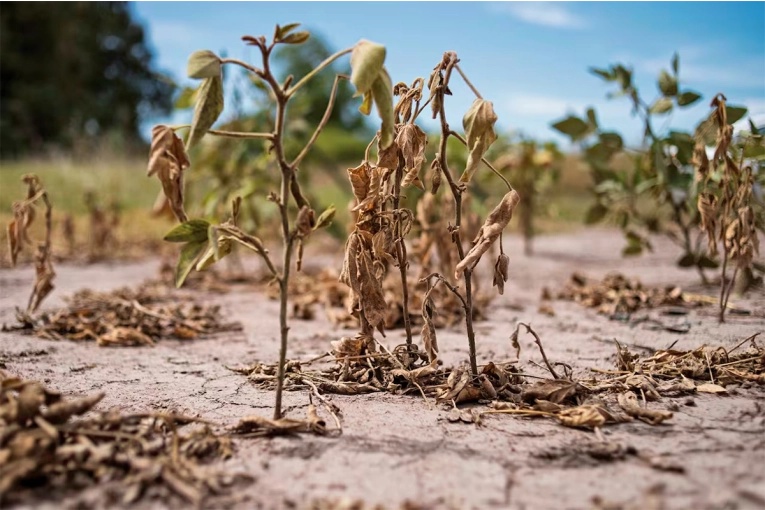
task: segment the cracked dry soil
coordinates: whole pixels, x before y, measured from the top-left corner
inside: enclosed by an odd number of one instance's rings
[[[588,453],[587,445],[597,440],[594,433],[562,427],[550,420],[486,414],[481,425],[447,422],[447,408],[424,403],[420,397],[383,394],[329,397],[342,409],[343,434],[336,438],[307,436],[236,440],[236,454],[217,467],[252,474],[254,482],[239,489],[224,506],[236,508],[305,508],[317,499],[347,497],[395,509],[405,501],[445,508],[592,509],[594,498],[642,509],[646,492],[660,486],[664,509],[733,509],[765,508],[765,388],[747,384],[729,388],[728,396],[701,394],[651,403],[656,409],[672,409],[675,417],[659,427],[637,421],[602,429],[604,437],[685,467],[685,473],[656,470],[634,455],[606,461]],[[163,340],[153,347],[102,348],[91,342],[54,342],[14,333],[0,334],[0,366],[21,377],[40,380],[62,393],[80,396],[102,390],[107,395],[97,409],[117,407],[126,412],[173,410],[229,425],[250,414],[270,415],[274,393],[257,388],[225,367],[278,360],[278,302],[250,290],[235,288],[230,294],[197,296],[220,304],[228,319],[242,321],[244,331],[190,341]],[[648,285],[677,284],[690,291],[716,295],[716,288],[700,288],[696,273],[675,268],[676,249],[658,241],[654,253],[633,260],[619,257],[622,239],[616,231],[592,230],[537,238],[534,258],[523,257],[520,238],[507,236],[506,245],[511,258],[510,278],[504,294],[493,301],[486,320],[476,323],[479,363],[516,358],[508,337],[519,320],[531,323],[542,338],[549,359],[572,364],[575,377],[588,376],[590,367],[614,368],[614,338],[634,350],[666,348],[675,341],[675,349],[689,350],[704,344],[730,347],[749,335],[765,330],[765,293],[760,289],[735,303],[760,313],[758,317],[731,317],[726,325],[718,325],[712,307],[697,309],[684,318],[692,327],[684,334],[615,322],[573,302],[553,301],[554,317],[538,311],[541,288],[560,289],[574,270],[596,278],[617,270]],[[44,307],[61,306],[63,297],[82,287],[105,290],[138,283],[157,274],[158,261],[144,263],[57,268],[57,288]],[[292,320],[289,358],[303,360],[329,350],[329,341],[346,334],[328,321],[319,308],[313,321]],[[31,268],[0,271],[0,323],[14,322],[14,306],[25,302],[33,276]],[[445,365],[456,365],[468,358],[463,325],[437,333]],[[101,486],[57,499],[42,493],[27,508],[75,507],[98,499]],[[530,336],[521,335],[523,371],[546,375],[529,361],[542,362]],[[301,392],[285,392],[286,415],[304,416],[309,396]],[[404,341],[404,330],[393,330],[383,340],[390,348]],[[141,501],[136,508],[166,508],[162,501]],[[666,321],[658,309],[647,313]],[[481,288],[491,285],[484,274]]]

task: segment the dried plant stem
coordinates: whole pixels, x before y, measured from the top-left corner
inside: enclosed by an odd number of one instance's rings
[[[449,184],[449,187],[455,202],[455,227],[452,233],[453,242],[457,245],[460,262],[465,255],[462,244],[459,229],[461,225],[462,213],[462,194],[464,187],[455,183],[448,165],[446,153],[448,138],[452,133],[447,122],[444,103],[445,93],[453,69],[456,65],[458,59],[454,52],[448,54],[449,62],[445,67],[443,81],[435,93],[439,98],[440,107],[438,113],[441,133],[438,153],[436,157]],[[478,371],[477,367],[475,341],[475,334],[473,326],[472,269],[465,269],[463,276],[465,282],[466,298],[461,298],[465,312],[465,318],[468,338],[470,363],[472,375],[477,375]]]
[[[219,130],[210,129],[206,133],[213,136],[240,139],[273,139],[273,133],[245,132],[239,132]],[[189,124],[184,124],[171,127],[175,131],[182,129],[187,129],[192,126]]]
[[[401,217],[399,213],[401,189],[405,159],[400,157],[398,167],[395,173],[393,203],[395,219],[396,252],[401,278],[403,298],[402,303],[402,311],[406,335],[406,341],[407,345],[412,345],[412,333],[408,305],[408,291],[407,272],[408,264],[406,248],[402,233]]]
[[[555,379],[560,379],[560,377],[555,371],[552,366],[549,362],[545,352],[542,345],[540,337],[538,335],[529,324],[519,323],[519,326],[524,326],[528,333],[532,334],[535,339],[535,342],[539,348],[541,354],[544,362],[547,368]]]
[[[444,102],[445,92],[452,70],[457,62],[456,54],[452,54],[450,61],[445,70],[444,80],[436,93],[440,95],[440,109],[439,113],[441,133],[440,143],[437,158],[443,173],[447,179],[455,204],[455,229],[453,235],[453,239],[457,247],[460,262],[464,259],[465,255],[460,235],[460,230],[462,215],[462,193],[464,188],[455,183],[448,165],[446,153],[448,138],[451,132],[446,119]],[[478,375],[476,356],[475,335],[473,324],[472,268],[467,268],[464,272],[465,289],[466,295],[463,301],[469,348],[469,355],[472,375]]]
[[[465,82],[478,99],[483,99],[482,95],[481,95],[475,87],[470,81],[467,77],[466,75],[461,69],[459,65],[455,63],[454,66],[457,70],[460,75]]]

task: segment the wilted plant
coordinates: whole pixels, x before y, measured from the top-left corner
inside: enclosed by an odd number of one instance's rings
[[[547,188],[558,180],[560,174],[558,165],[562,159],[562,155],[553,142],[540,143],[532,139],[521,138],[517,143],[508,146],[497,152],[501,154],[493,163],[498,170],[505,172],[514,183],[521,197],[518,209],[519,223],[525,240],[524,249],[526,255],[530,256],[533,252],[533,238],[535,234],[534,218],[539,214],[540,208],[544,207],[544,201],[540,202],[541,196]],[[496,144],[491,150],[497,150]]]
[[[52,265],[51,238],[52,207],[45,189],[37,176],[32,174],[23,175],[22,180],[28,188],[26,200],[14,202],[12,206],[14,218],[7,227],[11,264],[15,265],[19,254],[25,245],[29,245],[33,243],[29,235],[29,229],[36,217],[36,203],[41,200],[46,207],[45,218],[45,240],[37,244],[34,260],[35,274],[35,279],[26,310],[27,314],[35,312],[45,298],[54,289],[53,282],[55,275]]]
[[[683,249],[683,255],[677,260],[680,267],[695,267],[705,282],[704,270],[718,268],[718,262],[703,248],[703,234],[698,230],[700,217],[696,207],[697,191],[693,176],[693,163],[696,144],[692,134],[677,130],[658,132],[655,126],[656,120],[678,108],[684,108],[694,104],[701,98],[700,94],[691,90],[681,90],[679,83],[679,58],[676,54],[671,63],[672,72],[663,70],[657,79],[658,97],[650,103],[645,100],[634,83],[632,70],[618,64],[602,69],[591,68],[591,72],[607,82],[618,84],[618,90],[609,94],[610,98],[627,97],[632,104],[632,112],[642,120],[645,148],[634,151],[626,149],[621,134],[600,128],[594,108],[587,109],[586,120],[572,115],[551,125],[555,129],[568,136],[582,147],[585,160],[590,167],[597,201],[587,213],[586,223],[594,223],[610,218],[616,221],[625,233],[627,244],[623,251],[623,255],[636,255],[651,247],[647,233],[663,233]],[[726,123],[732,124],[744,117],[747,111],[744,107],[728,105]],[[626,159],[629,169],[622,164]],[[708,146],[714,140],[705,140]],[[670,213],[665,215],[667,205]]]
[[[457,297],[465,313],[472,374],[477,374],[473,317],[473,299],[472,274],[475,266],[482,256],[501,236],[502,230],[506,227],[519,200],[511,185],[482,157],[497,137],[493,129],[497,118],[491,102],[484,100],[459,67],[456,52],[446,52],[427,80],[418,77],[411,85],[397,83],[392,93],[399,98],[394,111],[395,125],[390,125],[396,143],[386,146],[384,130],[378,133],[377,164],[370,163],[368,153],[361,165],[348,171],[357,203],[353,210],[357,213],[354,229],[347,240],[341,280],[351,288],[350,312],[359,316],[361,330],[355,339],[348,338],[334,344],[337,353],[357,352],[365,346],[374,347],[373,330],[377,328],[381,330],[387,305],[383,294],[382,281],[389,263],[399,267],[403,297],[403,312],[408,348],[412,348],[412,334],[409,322],[406,237],[410,230],[415,214],[401,205],[402,189],[412,186],[425,190],[419,171],[425,162],[427,134],[414,122],[429,103],[433,119],[439,118],[441,126],[438,151],[431,165],[431,193],[436,194],[444,177],[447,182],[453,199],[454,223],[444,232],[435,233],[435,237],[448,235],[456,246],[458,257],[451,257],[443,244],[430,239],[426,249],[417,250],[421,259],[430,258],[429,249],[437,249],[443,258],[449,257],[457,262],[449,268],[456,280],[464,279],[465,285],[464,294],[441,273],[431,273],[420,280],[428,285],[422,304],[423,327],[421,335],[431,368],[438,358],[438,348],[432,317],[437,310],[431,296],[439,282]],[[509,190],[498,206],[490,213],[467,253],[462,243],[463,223],[463,195],[467,194],[468,184],[483,161],[503,179]],[[444,103],[445,96],[450,95],[449,82],[455,68],[477,97],[463,119],[465,138],[449,128]],[[448,165],[446,148],[449,136],[455,137],[468,147],[469,153],[465,170],[458,181],[454,178]],[[495,266],[495,281],[500,290],[507,279],[508,257],[502,251]],[[381,58],[378,65],[371,73],[383,71]],[[430,94],[424,102],[423,92],[426,86]],[[370,46],[369,51],[385,51]]]
[[[279,45],[304,43],[311,35],[306,31],[295,31],[299,24],[290,24],[283,27],[277,25],[271,43],[264,37],[244,36],[243,41],[261,51],[262,68],[235,59],[221,58],[210,51],[197,51],[191,55],[188,65],[189,77],[203,80],[196,94],[194,117],[191,126],[156,126],[153,131],[148,174],[158,176],[173,213],[181,223],[164,238],[169,242],[184,242],[176,271],[176,285],[180,286],[192,269],[203,270],[229,253],[236,242],[260,255],[279,286],[281,343],[274,418],[281,418],[281,402],[288,338],[288,294],[290,273],[294,252],[297,247],[296,267],[300,270],[305,239],[314,231],[331,224],[335,208],[330,207],[317,217],[301,190],[298,174],[300,164],[309,152],[324,128],[331,114],[339,82],[350,77],[336,74],[324,116],[306,144],[293,159],[285,155],[286,109],[292,98],[319,73],[337,59],[351,53],[352,82],[363,99],[362,111],[368,114],[374,102],[382,120],[380,147],[385,150],[393,144],[393,121],[392,88],[389,77],[382,67],[385,57],[384,47],[365,41],[332,55],[294,84],[294,77],[290,76],[281,84],[275,78],[271,64],[272,51]],[[260,239],[243,231],[239,225],[241,198],[234,199],[231,219],[217,226],[201,219],[189,219],[184,208],[183,173],[191,164],[185,149],[198,144],[206,135],[243,139],[260,139],[268,142],[280,173],[280,193],[270,192],[268,198],[279,210],[282,240],[282,267],[277,268]],[[270,91],[274,111],[273,132],[233,132],[210,129],[223,110],[222,66],[227,64],[241,66]],[[190,128],[185,144],[174,132],[182,128]]]
[[[762,147],[762,139],[753,123],[751,136],[741,137],[734,143],[733,126],[729,123],[725,96],[719,93],[710,103],[714,110],[710,121],[702,125],[697,132],[699,139],[694,155],[694,163],[697,168],[696,180],[699,188],[698,209],[701,219],[701,230],[707,234],[709,253],[714,256],[718,251],[718,242],[722,243],[722,264],[719,320],[723,323],[728,301],[739,271],[751,270],[755,255],[759,255],[759,243],[754,209],[756,204],[753,194],[755,179],[753,163],[745,165],[746,149],[749,144]],[[707,156],[703,141],[716,127],[716,146],[711,161]],[[727,281],[726,269],[729,261],[734,264],[733,276]]]

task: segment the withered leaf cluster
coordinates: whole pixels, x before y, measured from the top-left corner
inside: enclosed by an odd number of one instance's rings
[[[227,323],[223,321],[219,306],[199,303],[188,297],[175,292],[158,282],[149,282],[134,289],[125,287],[111,292],[98,292],[88,289],[80,290],[70,297],[66,307],[48,312],[34,318],[27,314],[19,314],[19,325],[12,329],[31,330],[39,337],[57,340],[95,341],[101,346],[127,346],[150,345],[161,339],[173,338],[186,340],[221,332],[242,329],[239,323]]]
[[[134,502],[145,496],[179,498],[188,504],[199,505],[208,496],[223,492],[234,480],[231,476],[206,471],[199,462],[230,456],[233,452],[231,441],[227,436],[216,435],[208,426],[181,435],[177,428],[196,420],[174,415],[121,415],[116,409],[87,418],[75,419],[89,412],[105,395],[101,393],[77,399],[67,399],[37,381],[18,379],[0,371],[0,502],[19,503],[30,499],[35,491],[60,492],[101,484],[110,484],[121,495],[123,505]]]
[[[177,136],[172,128],[164,125],[158,125],[153,128],[147,175],[151,176],[156,174],[160,181],[166,197],[174,214],[180,222],[184,222],[188,219],[184,209],[183,200],[184,192],[183,173],[191,164],[182,140]]]
[[[51,224],[52,208],[48,195],[37,176],[33,174],[27,174],[22,177],[22,181],[27,185],[27,198],[23,201],[14,202],[12,207],[14,218],[8,225],[7,230],[10,257],[12,266],[16,264],[20,252],[25,244],[33,244],[27,231],[37,215],[35,205],[38,200],[42,200],[46,206],[45,221],[45,240],[37,245],[34,256],[35,278],[26,310],[28,314],[34,313],[39,307],[42,302],[54,289],[53,281],[56,275],[52,265],[52,249],[51,242],[52,228]]]
[[[697,305],[702,303],[676,286],[658,287],[645,287],[638,279],[631,279],[620,273],[613,272],[608,274],[602,281],[593,280],[575,272],[565,287],[554,296],[558,299],[574,301],[587,307],[597,309],[599,313],[610,315],[621,313],[632,313],[642,309],[669,306]]]
[[[465,269],[472,268],[489,249],[498,238],[511,219],[514,210],[520,200],[518,193],[514,191],[510,191],[504,196],[502,200],[488,216],[473,242],[473,246],[469,252],[465,255],[464,259],[457,264],[455,270],[455,279],[460,279]]]

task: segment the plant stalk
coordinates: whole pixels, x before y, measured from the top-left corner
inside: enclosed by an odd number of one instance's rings
[[[393,204],[395,213],[396,228],[395,232],[396,238],[396,251],[401,278],[403,298],[402,311],[406,335],[406,342],[409,347],[412,343],[412,333],[408,305],[408,294],[407,271],[408,262],[406,248],[402,233],[401,218],[399,212],[401,188],[401,183],[403,176],[403,171],[405,162],[403,157],[399,157],[399,163],[394,178],[394,183]]]

